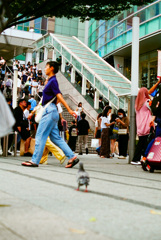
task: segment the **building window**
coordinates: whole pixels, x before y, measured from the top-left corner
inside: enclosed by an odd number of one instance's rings
[[[150,7],[149,8],[149,17],[151,18],[157,16],[159,13],[159,3],[158,3]]]

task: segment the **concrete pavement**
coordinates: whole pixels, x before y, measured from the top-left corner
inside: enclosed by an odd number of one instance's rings
[[[85,194],[83,186],[79,192],[75,191],[77,187],[76,176],[78,169],[78,165],[71,169],[66,169],[53,157],[49,157],[48,165],[42,165],[38,168],[27,168],[21,166],[21,162],[30,158],[20,157],[11,157],[5,158],[0,155],[0,240],[17,240],[21,239],[40,240],[65,239],[75,240],[79,239],[134,240],[146,240],[148,239],[161,240],[161,171],[155,171],[154,173],[144,172],[140,166],[135,166],[129,165],[127,160],[120,160],[116,158],[110,159],[101,159],[96,155],[84,155],[79,157],[83,163],[90,176],[90,181],[89,192]]]

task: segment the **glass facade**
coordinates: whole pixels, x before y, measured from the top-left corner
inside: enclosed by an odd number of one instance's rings
[[[114,59],[118,52],[118,56],[121,56],[119,53],[123,46],[126,49],[132,41],[132,20],[134,16],[138,16],[140,19],[140,28],[139,35],[141,39],[147,36],[153,36],[161,30],[161,0],[156,0],[152,4],[140,6],[141,7],[134,6],[130,9],[123,12],[119,15],[107,21],[102,20],[98,21],[92,19],[89,24],[89,40],[88,38],[89,47],[97,53],[101,57],[113,57]],[[139,65],[140,71],[139,87],[145,87],[149,88],[156,82],[157,76],[157,52],[159,45],[161,49],[161,44],[156,46],[155,50],[155,43],[152,49],[144,49],[144,54],[140,55]],[[128,56],[122,56],[124,58],[124,64],[122,72],[128,79],[131,79],[131,50]]]
[[[40,17],[42,18],[38,18],[33,21],[33,24],[30,24],[30,22],[23,23],[16,26],[18,27],[15,27],[19,30],[28,31],[32,28],[35,33],[39,33],[44,35],[45,34],[47,33],[47,27],[48,19],[44,17]],[[25,19],[26,18],[22,19],[25,20]]]
[[[78,26],[79,20],[78,18],[68,19],[64,17],[62,18],[56,18],[55,21],[55,31],[53,31],[57,34],[65,35],[70,36],[78,36]]]
[[[88,44],[91,49],[99,53],[100,56],[102,57],[131,42],[132,40],[132,19],[134,15],[140,17],[140,37],[142,37],[152,33],[161,29],[161,1],[155,1],[154,3],[147,6],[143,6],[139,7],[135,6],[129,10],[125,11],[119,15],[107,21],[101,20],[99,21],[91,20],[89,26],[89,35]]]

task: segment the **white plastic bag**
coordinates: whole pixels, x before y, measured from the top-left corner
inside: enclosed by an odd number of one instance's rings
[[[92,139],[91,142],[91,146],[92,148],[96,148],[99,147],[99,139]]]
[[[5,99],[5,98],[1,92],[0,93],[0,137],[2,137],[10,133],[11,131],[12,133],[12,127],[14,126],[15,122],[14,116],[13,115]]]

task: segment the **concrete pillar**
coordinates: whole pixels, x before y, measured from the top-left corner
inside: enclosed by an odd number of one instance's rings
[[[44,61],[48,59],[48,50],[45,46],[44,49]]]
[[[56,53],[55,49],[53,49],[52,56],[52,61],[56,61]]]
[[[99,93],[96,89],[95,93],[94,102],[94,107],[95,109],[99,109]]]
[[[18,69],[15,68],[14,70],[14,74],[13,89],[13,95],[12,99],[13,97],[12,101],[13,99],[13,105],[12,103],[13,109],[17,107],[17,83],[18,73]]]
[[[39,63],[40,54],[38,50],[36,53],[36,64],[40,64]]]
[[[83,76],[82,81],[82,95],[86,95],[86,84],[87,78],[86,80],[85,76]]]
[[[75,71],[74,67],[72,67],[71,72],[71,83],[75,83]]]
[[[31,65],[32,63],[32,50],[27,50],[26,55],[25,61],[25,65],[27,65],[27,64],[30,60]]]
[[[139,17],[133,17],[132,37],[132,62],[131,60],[132,68],[131,66],[132,71],[131,78],[131,87],[130,112],[130,132],[129,151],[129,164],[132,160],[134,155],[135,150],[136,134],[136,124],[135,105],[135,100],[138,93],[139,74],[139,21],[140,21]]]
[[[65,71],[65,59],[62,55],[62,59],[61,70],[64,74]]]

